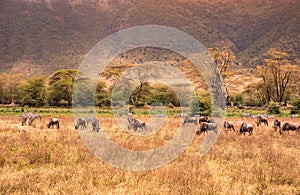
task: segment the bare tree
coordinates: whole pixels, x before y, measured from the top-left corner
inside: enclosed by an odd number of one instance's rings
[[[269,49],[264,55],[264,65],[257,66],[257,70],[258,74],[262,79],[264,85],[266,101],[268,102],[273,101],[280,103],[284,102],[286,99],[286,93],[287,91],[295,81],[294,77],[300,69],[296,66],[291,64],[288,58],[288,54],[284,52],[278,51],[273,48]]]
[[[160,76],[160,72],[158,68],[157,70],[157,67],[149,65],[146,65],[142,66],[138,66],[131,70],[127,76],[128,80],[139,83],[136,89],[136,92],[133,96],[133,94],[130,95],[130,101],[136,106],[137,106],[140,99],[143,88],[149,81],[158,79]]]

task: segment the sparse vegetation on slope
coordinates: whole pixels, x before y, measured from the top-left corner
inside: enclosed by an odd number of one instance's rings
[[[4,43],[0,47],[1,71],[22,72],[29,75],[44,73],[49,74],[58,69],[77,68],[85,55],[96,43],[112,33],[122,29],[139,25],[150,24],[164,25],[176,28],[192,35],[207,47],[219,47],[228,42],[232,44],[234,51],[241,62],[253,65],[257,56],[272,47],[288,52],[295,62],[299,61],[299,17],[299,1],[293,0],[277,1],[273,0],[267,1],[225,1],[178,1],[164,0],[152,1],[148,0],[138,1],[131,0],[123,1],[101,1],[92,3],[88,1],[72,1],[71,5],[68,0],[58,1],[30,1],[4,0],[1,5],[0,24],[0,42]]]

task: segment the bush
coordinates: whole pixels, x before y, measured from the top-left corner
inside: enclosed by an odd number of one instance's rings
[[[239,105],[243,105],[244,101],[244,99],[242,95],[241,94],[237,94],[239,95],[236,95],[232,97],[232,101],[235,106]]]
[[[263,107],[264,106],[264,102],[261,101],[257,99],[249,99],[247,102],[246,100],[244,104],[245,106],[256,107]]]
[[[296,114],[300,113],[300,99],[297,100],[292,103],[293,106],[291,110],[291,114]]]
[[[175,106],[171,103],[169,103],[168,106],[168,108],[172,108],[172,110]]]
[[[271,103],[268,107],[267,112],[270,114],[280,114],[280,106],[274,103],[272,105]]]

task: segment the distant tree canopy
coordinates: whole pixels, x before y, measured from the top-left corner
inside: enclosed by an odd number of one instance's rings
[[[25,84],[21,87],[21,91],[20,94],[22,94],[23,99],[22,97],[21,104],[23,105],[27,105],[33,107],[41,107],[47,104],[46,99],[46,89],[45,85],[46,77],[42,76],[40,77],[33,77],[28,79],[26,84]]]
[[[55,71],[52,75],[27,78],[23,78],[21,74],[16,74],[0,73],[0,104],[9,104],[14,103],[25,106],[39,107],[46,106],[65,106],[70,107],[72,103],[77,102],[84,106],[91,106],[106,107],[112,105],[112,95],[114,99],[113,104],[118,104],[118,101],[123,101],[126,97],[126,103],[137,107],[141,107],[157,103],[170,107],[187,106],[192,106],[193,114],[205,114],[211,112],[211,99],[210,94],[206,91],[198,93],[196,98],[191,97],[185,91],[185,86],[178,86],[178,90],[154,81],[163,74],[168,74],[164,71],[157,72],[150,66],[140,66],[142,67],[133,69],[125,74],[121,74],[118,69],[114,69],[106,74],[105,80],[119,80],[121,75],[125,80],[124,84],[120,86],[120,90],[113,86],[106,86],[112,82],[100,81],[93,81],[88,78],[74,79],[81,73],[76,70],[67,69]],[[300,74],[300,68],[290,63],[288,56],[285,52],[278,51],[275,49],[271,49],[264,53],[262,63],[256,67],[256,76],[261,78],[261,82],[249,84],[243,94],[230,97],[230,101],[237,105],[242,104],[256,106],[263,106],[275,101],[280,104],[288,102],[294,102],[300,100],[300,88],[299,84]],[[225,78],[232,77],[231,68],[237,64],[235,56],[228,46],[221,49],[210,49],[221,74]],[[192,79],[202,82],[201,75],[193,75]],[[81,80],[75,92],[74,89],[74,82],[77,82]],[[190,71],[190,66],[183,64],[186,72]],[[131,89],[129,82],[134,83],[135,88]]]
[[[50,75],[49,79],[48,94],[48,101],[50,106],[58,106],[65,105],[70,106],[72,102],[72,99],[73,85],[75,77],[78,72],[79,71],[73,70],[68,69],[66,70],[59,70]]]
[[[106,84],[103,82],[99,81],[97,84],[95,94],[95,105],[99,107],[106,107],[111,105],[111,89],[106,90]]]
[[[20,85],[22,83],[22,79],[21,74],[16,74],[0,73],[0,103],[2,104],[19,103],[19,101],[18,100],[22,97],[19,97],[21,88]],[[23,82],[25,82],[24,79]]]
[[[262,65],[257,66],[257,74],[262,80],[260,83],[252,84],[252,89],[248,87],[249,93],[257,91],[258,96],[263,103],[268,103],[272,101],[275,102],[281,103],[291,99],[290,92],[294,90],[293,87],[296,82],[299,82],[299,67],[291,64],[288,58],[288,54],[284,52],[278,51],[276,49],[272,48],[265,53],[263,63]]]

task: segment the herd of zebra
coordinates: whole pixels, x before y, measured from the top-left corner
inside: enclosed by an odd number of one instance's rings
[[[82,130],[87,128],[87,126],[90,122],[92,125],[92,130],[98,132],[101,128],[99,121],[95,116],[88,116],[84,118],[78,118],[76,122],[75,127],[76,131],[78,129],[82,129]]]
[[[197,125],[196,134],[199,135],[204,132],[208,133],[210,131],[217,132],[217,125],[212,117],[206,116],[198,116],[190,117],[183,114],[174,115],[175,118],[183,118],[183,125],[190,123]],[[78,129],[85,130],[90,122],[92,125],[92,130],[98,132],[101,128],[99,121],[95,116],[88,116],[84,118],[79,118],[76,120],[75,127],[76,131]],[[300,133],[300,126],[290,122],[282,122],[277,119],[275,119],[272,124],[275,131],[279,130],[280,135],[285,131],[295,131]],[[132,113],[128,113],[127,116],[128,126],[128,130],[132,130],[137,131],[138,129],[145,130],[147,127],[145,122],[141,120],[134,118]],[[22,126],[26,125],[30,126],[35,119],[42,119],[42,114],[37,114],[30,112],[22,113],[19,118]],[[253,133],[254,125],[246,122],[242,122],[239,129],[239,134],[243,134],[247,133],[251,136]],[[270,117],[263,115],[255,115],[256,120],[255,122],[257,126],[263,125],[268,126],[269,124],[268,119],[274,117]],[[234,123],[231,121],[224,121],[223,128],[226,132],[229,131],[235,131]],[[49,128],[55,126],[59,129],[60,127],[59,120],[56,118],[51,118],[47,126]],[[249,116],[241,115],[244,117],[251,117]]]
[[[91,121],[92,125],[93,131],[99,132],[100,128],[101,128],[100,125],[99,121],[96,117],[92,116],[88,116],[85,118],[78,118],[75,124],[75,129],[83,129],[87,128],[88,123],[90,123]],[[19,122],[20,121],[22,126],[27,125],[27,126],[31,126],[35,119],[41,119],[42,117],[42,115],[41,114],[37,114],[30,112],[26,112],[28,113],[22,113],[19,118]],[[50,120],[48,124],[47,125],[48,128],[56,126],[58,130],[60,127],[60,123],[58,119],[56,118],[50,118]]]

